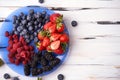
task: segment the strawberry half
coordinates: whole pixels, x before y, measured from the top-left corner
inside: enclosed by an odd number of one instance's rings
[[[59,40],[52,42],[50,45],[51,49],[54,50],[58,49],[60,46],[60,40]]]

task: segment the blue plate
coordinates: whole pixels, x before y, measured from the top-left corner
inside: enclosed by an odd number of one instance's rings
[[[7,31],[11,32],[13,27],[12,24],[12,16],[15,15],[19,15],[21,11],[22,12],[25,14],[28,14],[28,12],[30,9],[34,9],[35,12],[39,12],[46,11],[48,15],[49,14],[50,15],[54,13],[53,11],[48,9],[44,7],[36,6],[26,6],[28,7],[23,7],[15,11],[6,18],[7,21],[8,19],[8,22],[4,22],[1,28],[0,29],[0,38],[1,38],[0,42],[1,46],[6,47],[8,46],[8,39],[4,37],[5,31]],[[6,49],[2,51],[5,51],[1,54],[4,61],[12,70],[22,75],[24,75],[24,69],[22,64],[21,64],[17,66],[15,64],[11,64],[8,59],[8,55],[7,57],[8,53],[8,52]],[[69,49],[69,44],[68,44],[66,49],[63,55],[57,55],[58,58],[62,60],[61,61],[59,65],[57,66],[52,70],[48,72],[46,72],[42,74],[38,75],[39,76],[47,75],[48,74],[54,71],[62,64],[66,57]],[[65,32],[69,35],[68,31],[65,26]]]

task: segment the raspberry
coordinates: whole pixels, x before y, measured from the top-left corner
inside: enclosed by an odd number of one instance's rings
[[[26,51],[22,51],[20,54],[20,55],[22,58],[26,58]]]
[[[22,48],[20,46],[18,49],[17,47],[17,51],[19,54],[22,50]]]
[[[15,60],[13,58],[9,58],[9,60],[11,63],[15,63]]]
[[[16,50],[12,49],[11,48],[10,53],[11,53],[15,54],[16,52]]]
[[[25,40],[23,36],[21,36],[19,40],[21,41]]]
[[[29,46],[25,45],[24,48],[25,50],[29,50]]]
[[[18,39],[14,39],[14,43],[18,43],[19,40]]]
[[[13,39],[11,35],[8,37],[10,41],[11,40]]]
[[[33,46],[29,46],[31,52],[32,50],[33,52],[34,48]]]
[[[12,34],[13,39],[18,39],[18,37],[15,33],[13,36]]]
[[[8,55],[9,58],[13,58],[15,55],[16,54],[10,53]]]
[[[7,30],[5,33],[6,38],[7,37],[9,36],[9,32]]]
[[[15,57],[16,59],[20,60],[21,58],[20,54],[16,54]]]
[[[23,60],[25,61],[22,62],[24,65],[27,64],[27,60]]]
[[[17,58],[15,61],[16,66],[17,65],[21,64],[20,63],[20,62]]]
[[[9,40],[8,43],[9,45],[13,45],[14,42],[11,40]]]

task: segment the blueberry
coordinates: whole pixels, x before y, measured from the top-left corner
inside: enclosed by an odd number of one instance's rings
[[[30,40],[33,40],[34,38],[32,34],[30,37]]]
[[[22,16],[22,19],[25,20],[26,19],[26,15]]]
[[[27,39],[29,39],[29,35],[25,34],[27,35],[23,36]]]
[[[42,22],[42,18],[38,18],[37,20],[40,24]]]
[[[18,20],[16,20],[15,23],[18,24],[21,22]]]
[[[34,29],[37,30],[38,26],[35,26]]]
[[[20,14],[21,17],[25,15],[24,14],[22,11]]]
[[[72,21],[71,24],[73,27],[77,26],[77,21]]]
[[[44,3],[44,0],[39,0],[40,3]]]
[[[30,40],[28,39],[25,40],[27,41],[25,42],[30,43]]]
[[[31,31],[33,30],[33,27],[31,26],[29,26],[28,30]]]
[[[42,14],[39,12],[37,12],[37,16],[36,14],[37,18],[40,18]]]
[[[13,31],[16,31],[17,30],[16,27],[13,27]]]
[[[17,20],[17,16],[15,14],[13,17],[13,20]]]
[[[34,13],[34,9],[30,9],[29,12],[30,15],[33,15]]]
[[[37,36],[37,34],[38,33],[34,32],[34,36]]]
[[[14,34],[18,35],[20,33],[18,31],[14,31]]]
[[[18,77],[14,77],[13,80],[20,80]]]
[[[64,79],[64,75],[62,74],[60,74],[57,76],[58,80],[63,80]]]
[[[37,41],[38,43],[38,38],[36,36],[34,39],[35,44]]]
[[[27,34],[28,30],[27,32],[27,29],[23,29],[24,34]]]
[[[40,22],[38,25],[38,28],[42,28],[40,27],[42,26]]]
[[[24,25],[27,24],[27,20],[22,20],[22,24]]]
[[[39,23],[40,22],[36,21],[35,20],[34,25],[38,25]]]
[[[28,26],[32,26],[32,23],[30,22],[29,21]]]
[[[45,18],[47,20],[49,20],[49,15],[46,15]]]
[[[18,16],[18,20],[21,20],[22,19],[21,16]]]
[[[17,31],[21,32],[22,28],[21,30],[21,27],[17,27]]]
[[[28,22],[29,20],[30,22],[32,18],[29,14],[27,17]]]
[[[5,79],[10,79],[12,77],[7,73],[5,73],[4,76]]]

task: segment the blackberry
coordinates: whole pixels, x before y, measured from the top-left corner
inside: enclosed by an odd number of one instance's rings
[[[42,55],[42,51],[38,51],[38,56],[41,57]]]
[[[44,0],[39,0],[40,3],[44,3]]]
[[[31,75],[30,74],[30,65],[26,64],[25,66],[24,64],[24,74],[27,76]]]
[[[44,73],[45,72],[52,70],[52,67],[50,66],[45,66],[42,68]]]
[[[33,68],[37,67],[38,63],[37,61],[33,60],[31,63],[31,68]]]
[[[37,62],[41,59],[40,58],[37,53],[35,54],[34,54],[33,58],[34,56],[33,60]]]
[[[77,21],[72,21],[71,24],[73,27],[77,26]]]
[[[42,56],[40,60],[40,64],[43,66],[46,66],[48,63],[46,59]]]
[[[46,52],[44,55],[44,56],[46,59],[46,60],[50,61],[54,59],[54,57],[52,53],[50,52]]]
[[[60,59],[59,58],[55,58],[55,59],[49,62],[49,64],[51,67],[55,67],[56,66],[60,63]]]
[[[60,74],[57,76],[58,80],[63,80],[64,79],[64,75],[62,74]]]
[[[4,76],[5,79],[10,79],[12,77],[7,73],[5,73]]]
[[[42,68],[38,68],[37,71],[38,74],[42,74],[43,72]]]
[[[32,68],[32,76],[37,76],[38,75],[37,68]]]

